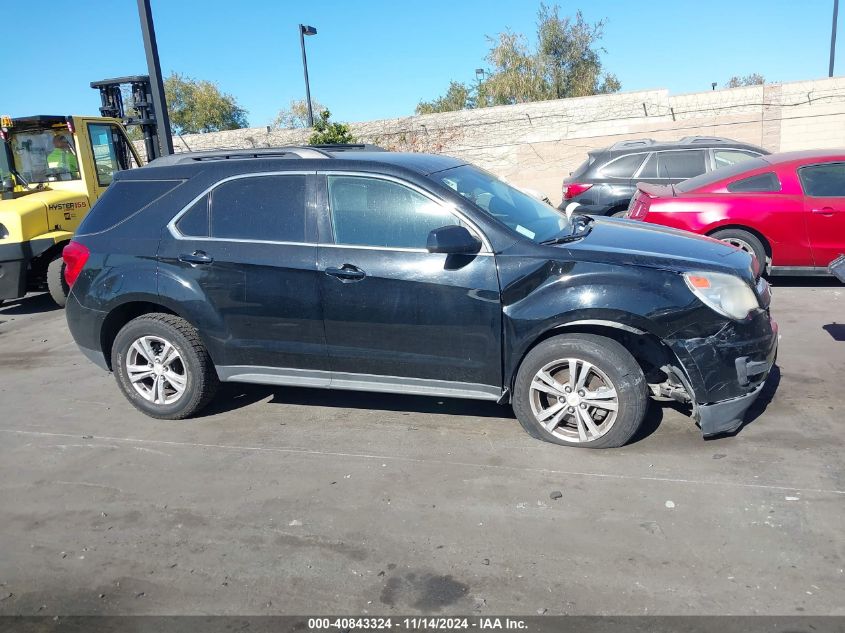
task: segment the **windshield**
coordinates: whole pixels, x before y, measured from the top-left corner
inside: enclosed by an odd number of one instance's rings
[[[753,158],[728,165],[686,180],[674,186],[676,190],[683,193],[696,190],[701,187],[707,186],[726,178],[763,167],[768,166],[768,162],[761,158]]]
[[[464,165],[429,174],[429,178],[452,189],[481,208],[492,217],[514,231],[536,242],[540,242],[569,231],[571,225],[566,215],[549,205],[509,185],[486,171],[470,165]]]
[[[72,135],[66,131],[60,132],[49,130],[29,130],[11,133],[9,142],[15,169],[27,183],[42,183],[63,180],[78,180],[80,176],[76,149]]]

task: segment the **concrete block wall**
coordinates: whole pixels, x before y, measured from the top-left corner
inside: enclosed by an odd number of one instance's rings
[[[623,140],[647,137],[659,140],[675,140],[683,136],[700,135],[723,136],[763,146],[773,152],[815,148],[845,147],[845,77],[673,95],[662,89],[602,95],[356,123],[350,124],[357,141],[377,144],[391,150],[443,153],[466,159],[519,185],[543,191],[555,202],[559,201],[561,179],[585,159],[587,152]],[[249,128],[215,133],[187,135],[173,139],[177,151],[229,148],[254,148],[306,143],[310,131]]]

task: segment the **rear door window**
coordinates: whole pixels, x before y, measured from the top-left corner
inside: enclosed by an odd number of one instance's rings
[[[224,182],[214,189],[211,195],[210,234],[212,238],[260,241],[287,242],[305,242],[305,203],[306,175],[293,174],[244,177]]]
[[[628,179],[633,178],[633,176],[642,164],[646,155],[642,153],[638,153],[620,157],[612,160],[601,168],[600,173],[602,177],[615,178],[624,178]]]
[[[803,167],[798,170],[799,177],[803,188],[806,195],[814,197],[845,197],[845,163],[829,163]]]
[[[176,227],[181,234],[185,236],[196,237],[207,237],[209,233],[209,203],[210,195],[206,194],[190,207],[181,217],[176,223]]]
[[[706,169],[706,159],[705,150],[677,150],[671,151],[657,152],[657,163],[658,177],[668,179],[687,179],[705,173]]]

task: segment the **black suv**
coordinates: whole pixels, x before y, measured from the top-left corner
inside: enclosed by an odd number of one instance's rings
[[[64,255],[68,285],[67,320],[75,341],[92,361],[114,373],[119,387],[134,406],[152,417],[175,419],[191,416],[210,401],[220,381],[378,391],[512,402],[519,421],[532,436],[561,444],[608,448],[626,443],[641,425],[650,395],[689,404],[705,435],[735,430],[765,381],[775,357],[778,329],[769,316],[769,292],[751,255],[726,244],[664,228],[620,220],[566,215],[464,161],[445,156],[295,147],[262,151],[182,154],[159,159],[140,169],[121,172],[87,216]]]
[[[676,142],[659,142],[649,139],[623,141],[606,148],[589,153],[587,159],[563,181],[561,209],[565,209],[572,203],[578,203],[577,213],[623,217],[636,190],[636,183],[673,184],[718,168],[770,153],[761,147],[717,137],[685,137]]]

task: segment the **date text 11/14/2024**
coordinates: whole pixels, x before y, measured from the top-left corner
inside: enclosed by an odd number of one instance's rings
[[[470,629],[487,630],[524,630],[528,627],[523,619],[505,617],[478,617],[474,618],[456,617],[408,617],[400,618],[378,617],[356,617],[333,618],[325,617],[321,618],[308,618],[308,630],[378,630],[382,629],[429,630],[466,630]]]

